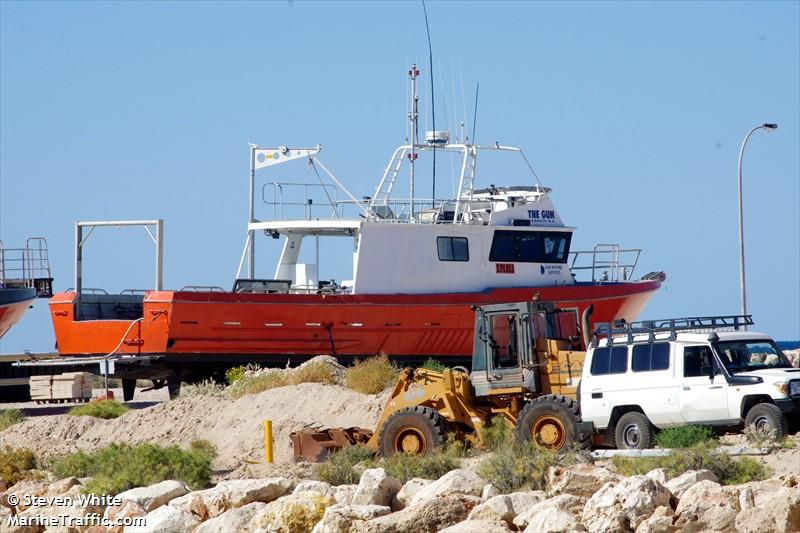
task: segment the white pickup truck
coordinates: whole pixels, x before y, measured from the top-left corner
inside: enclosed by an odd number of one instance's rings
[[[592,424],[594,433],[604,434],[606,443],[620,448],[640,449],[652,447],[655,429],[691,424],[718,427],[752,425],[781,437],[800,423],[800,368],[794,368],[773,340],[765,334],[743,331],[743,327],[753,323],[749,316],[703,317],[604,325],[597,330],[587,352],[579,390],[580,409],[583,421]]]

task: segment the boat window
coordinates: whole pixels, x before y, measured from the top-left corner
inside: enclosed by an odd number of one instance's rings
[[[591,370],[592,375],[618,374],[627,372],[627,347],[612,347],[610,350],[608,347],[596,348],[593,355]]]
[[[669,343],[664,342],[660,343],[651,343],[633,346],[632,363],[632,370],[636,372],[665,370],[669,368]]]
[[[469,261],[469,257],[468,242],[467,238],[457,237],[437,237],[437,243],[438,257],[440,261]]]
[[[567,263],[571,233],[565,232],[519,231],[497,230],[494,235],[489,260],[496,262],[527,262],[550,263]]]

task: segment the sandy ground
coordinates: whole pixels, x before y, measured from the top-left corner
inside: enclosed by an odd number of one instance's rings
[[[65,414],[74,405],[3,404],[5,408],[15,407],[24,410],[27,420],[0,433],[0,445],[29,448],[44,458],[80,449],[92,450],[114,442],[138,443],[146,442],[187,447],[193,440],[206,439],[217,447],[218,455],[214,463],[217,479],[282,475],[294,477],[308,477],[309,465],[293,463],[289,434],[308,425],[331,427],[358,426],[373,429],[386,402],[388,391],[380,395],[365,395],[340,386],[305,383],[300,385],[277,388],[236,400],[188,394],[169,402],[166,389],[143,392],[137,390],[134,401],[125,404],[133,409],[116,420],[105,420],[88,417],[76,417]],[[800,433],[788,437],[793,448],[776,450],[768,455],[753,457],[771,467],[776,475],[800,473]],[[264,465],[263,420],[273,420],[275,465]],[[745,444],[743,434],[733,433],[722,436],[722,444]],[[116,397],[121,398],[122,390],[114,390]]]
[[[20,404],[27,416],[26,420],[0,433],[0,445],[29,448],[42,457],[63,454],[77,449],[92,450],[113,442],[173,444],[186,446],[194,440],[205,438],[217,447],[218,455],[213,465],[221,477],[243,477],[246,471],[252,474],[270,471],[263,465],[264,457],[263,421],[268,419],[273,421],[275,463],[292,463],[292,454],[289,433],[309,425],[336,427],[359,426],[371,429],[376,424],[385,402],[386,395],[365,395],[340,386],[305,383],[295,386],[282,387],[234,400],[206,396],[188,395],[168,402],[166,390],[152,391],[135,396],[135,401],[126,404],[133,409],[115,420],[105,420],[88,417],[77,417],[66,414],[71,405],[43,406]]]

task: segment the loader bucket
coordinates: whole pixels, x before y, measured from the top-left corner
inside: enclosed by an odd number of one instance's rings
[[[305,429],[290,434],[294,452],[294,460],[315,463],[327,460],[331,453],[352,446],[363,446],[372,437],[372,431],[363,428],[351,427],[347,428]]]

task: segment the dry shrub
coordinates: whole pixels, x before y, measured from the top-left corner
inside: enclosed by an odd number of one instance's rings
[[[11,487],[20,480],[37,477],[35,470],[37,463],[36,458],[33,452],[27,449],[19,449],[6,446],[0,450],[0,476],[5,482],[7,486]]]
[[[289,380],[290,384],[309,383],[321,383],[330,385],[334,383],[333,369],[327,364],[314,362],[315,363],[303,365],[292,371]]]
[[[346,372],[346,382],[348,387],[359,392],[367,394],[376,394],[381,392],[394,383],[400,371],[394,366],[393,366],[386,355],[380,355],[361,360],[356,360],[353,366],[349,367]]]
[[[233,399],[237,399],[246,395],[255,394],[271,389],[285,386],[290,384],[285,373],[281,371],[275,371],[266,373],[245,375],[234,383],[228,390],[229,396]]]

